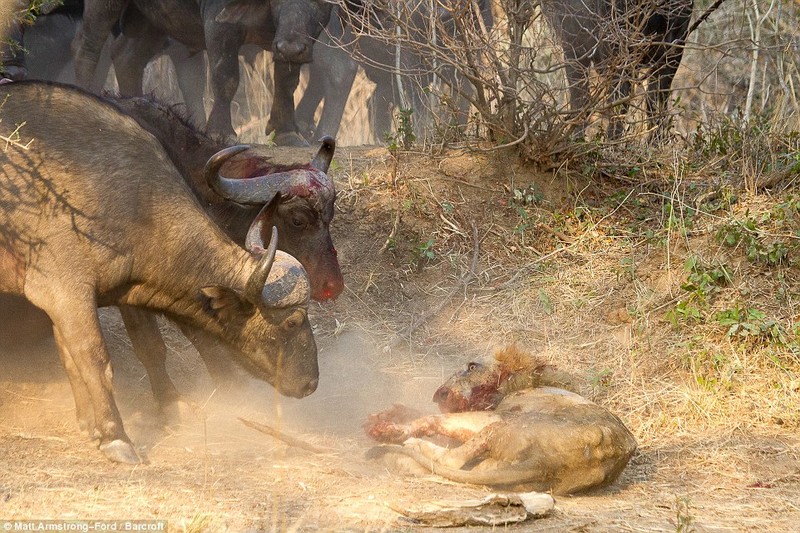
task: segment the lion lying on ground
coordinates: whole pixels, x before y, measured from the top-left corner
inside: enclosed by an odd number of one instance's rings
[[[365,426],[367,434],[380,442],[391,444],[372,449],[370,455],[393,459],[397,466],[397,454],[411,458],[415,466],[457,482],[567,494],[608,485],[618,477],[636,449],[636,440],[617,416],[568,389],[574,388],[574,381],[567,375],[512,346],[498,352],[491,364],[470,363],[445,382],[433,396],[443,414],[418,417],[418,413],[399,405],[371,416]],[[439,444],[419,437],[438,439]],[[457,447],[447,447],[454,442]]]

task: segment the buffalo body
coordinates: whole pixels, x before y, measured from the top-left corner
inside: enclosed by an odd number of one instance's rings
[[[179,322],[204,331],[232,347],[239,363],[252,374],[273,384],[283,394],[302,398],[315,390],[318,380],[317,350],[306,313],[310,289],[304,268],[291,256],[275,250],[275,238],[261,260],[229,239],[205,213],[157,140],[118,108],[75,88],[38,82],[16,82],[2,86],[3,104],[0,113],[0,134],[12,140],[0,157],[0,292],[22,296],[47,313],[54,325],[55,339],[75,397],[78,417],[83,427],[99,438],[101,450],[113,461],[138,462],[138,457],[125,432],[112,394],[111,365],[99,325],[96,307],[110,305],[142,306],[163,313]]]

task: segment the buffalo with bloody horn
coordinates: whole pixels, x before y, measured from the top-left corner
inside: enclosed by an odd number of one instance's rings
[[[310,284],[310,298],[321,301],[337,297],[343,290],[344,282],[329,230],[334,211],[335,188],[327,173],[334,155],[335,143],[330,137],[322,139],[320,148],[310,163],[286,166],[276,165],[253,148],[245,146],[228,146],[225,139],[213,138],[198,130],[178,109],[148,98],[112,98],[108,100],[156,138],[200,204],[222,230],[239,245],[260,254],[272,243],[271,228],[276,227],[280,236],[276,247],[301,261],[288,266],[280,258],[271,269],[287,274],[286,280],[301,280],[283,286],[273,285],[272,297],[282,296],[274,304],[297,301]],[[166,347],[159,330],[155,313],[123,305],[120,310],[136,355],[145,366],[154,395],[161,408],[173,413],[180,396],[166,370]],[[201,330],[177,320],[183,332],[195,346],[216,382],[228,381],[232,371],[229,361],[234,360],[252,372],[250,363],[233,358],[229,348]],[[10,296],[0,295],[0,314],[11,335],[25,333],[28,341],[35,334],[10,325],[20,316],[26,316],[27,303]],[[38,336],[50,335],[50,329],[42,328]],[[24,339],[2,339],[14,345]],[[241,189],[250,190],[253,194],[246,196]]]

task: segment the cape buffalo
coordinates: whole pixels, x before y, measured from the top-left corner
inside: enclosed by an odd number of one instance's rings
[[[147,307],[219,338],[234,349],[238,362],[256,377],[268,381],[283,394],[300,398],[312,393],[318,385],[317,349],[306,313],[310,290],[304,268],[290,255],[276,251],[278,233],[274,230],[267,250],[260,259],[253,255],[267,247],[253,232],[251,253],[230,240],[201,208],[158,141],[113,105],[73,87],[31,81],[10,83],[1,87],[0,133],[7,142],[0,159],[0,292],[22,295],[48,314],[75,399],[78,418],[84,428],[98,437],[101,451],[112,461],[136,463],[140,460],[124,430],[112,393],[111,366],[97,316],[97,306],[126,305]],[[209,162],[209,173],[213,173],[233,154],[229,151],[214,156]]]
[[[461,96],[471,94],[473,88],[452,68],[452,61],[437,61],[426,52],[431,34],[443,32],[452,35],[458,31],[454,18],[459,17],[461,23],[469,25],[479,17],[484,27],[490,29],[494,26],[490,0],[479,0],[472,5],[456,2],[440,2],[432,16],[428,3],[417,0],[403,4],[402,25],[397,30],[396,15],[387,11],[388,3],[379,8],[372,4],[358,0],[341,0],[318,43],[313,50],[314,60],[309,66],[309,83],[297,107],[296,118],[300,131],[306,134],[312,131],[314,136],[337,135],[346,102],[359,66],[376,86],[369,105],[373,137],[380,141],[392,128],[392,108],[409,107],[414,111],[413,118],[417,135],[421,136],[430,121],[428,95],[435,74],[449,85],[460,105],[458,120],[463,125],[466,121],[468,102]],[[313,127],[314,115],[320,101],[324,102],[318,125]],[[404,95],[400,94],[397,79],[401,80]],[[441,57],[448,57],[448,50],[440,49]],[[399,45],[393,42],[400,31]],[[359,28],[356,36],[353,27]]]
[[[299,260],[308,273],[311,284],[311,297],[320,301],[336,298],[343,290],[343,279],[330,234],[330,225],[334,211],[335,188],[325,173],[329,167],[335,147],[333,139],[325,138],[317,155],[310,164],[285,167],[273,164],[247,149],[231,158],[221,170],[230,174],[228,179],[213,174],[211,183],[205,173],[205,162],[214,154],[226,147],[225,143],[211,138],[200,132],[170,106],[143,97],[113,98],[116,104],[159,140],[203,207],[217,224],[240,246],[250,246],[253,239],[268,241],[267,229],[276,226],[281,236],[278,247]],[[155,397],[162,407],[168,408],[179,396],[165,369],[166,349],[153,315],[134,308],[121,308],[123,319],[138,357],[146,367]],[[196,347],[213,377],[219,382],[229,375],[225,365],[228,360],[219,350],[217,344],[197,330],[183,327],[183,331]]]
[[[575,112],[587,115],[591,113],[589,97],[589,79],[591,66],[595,68],[600,76],[612,83],[611,102],[622,102],[621,117],[625,114],[632,83],[637,80],[635,73],[643,68],[648,69],[646,101],[649,126],[661,138],[666,132],[665,114],[673,78],[680,64],[693,8],[693,0],[626,1],[616,0],[542,0],[542,11],[558,37],[564,52],[566,73],[570,95],[570,106]],[[610,139],[621,135],[624,124],[617,116],[609,125],[608,132]]]
[[[84,86],[88,83],[96,65],[101,45],[116,21],[122,16],[123,33],[132,36],[127,50],[117,51],[115,63],[121,90],[124,94],[141,95],[141,76],[145,65],[163,49],[165,37],[171,37],[195,51],[207,50],[211,70],[211,83],[214,102],[208,121],[209,131],[234,136],[230,113],[230,105],[239,82],[238,51],[243,44],[254,44],[274,52],[274,93],[269,129],[275,131],[276,144],[306,144],[298,134],[294,118],[293,92],[299,83],[300,64],[311,61],[313,43],[330,17],[331,3],[322,0],[132,0],[123,14],[126,0],[87,0],[84,15],[85,23],[75,39],[77,80]]]

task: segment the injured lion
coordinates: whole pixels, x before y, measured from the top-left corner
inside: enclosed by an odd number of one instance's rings
[[[373,457],[381,456],[408,472],[410,464],[417,473],[421,470],[458,482],[517,489],[568,494],[608,485],[617,479],[636,449],[635,438],[617,416],[568,389],[576,387],[570,376],[512,346],[498,352],[491,364],[470,363],[440,386],[433,397],[443,414],[424,416],[398,404],[381,413],[371,415],[364,427],[368,435],[386,445],[374,448],[369,455]]]

